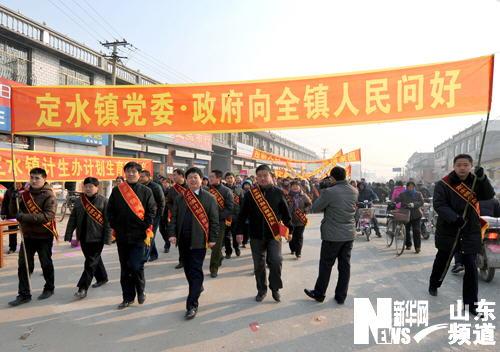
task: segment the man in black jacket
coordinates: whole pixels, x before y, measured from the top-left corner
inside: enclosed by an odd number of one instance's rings
[[[84,270],[77,285],[78,289],[74,296],[81,299],[86,298],[88,289],[94,277],[96,278],[96,283],[91,287],[96,288],[108,282],[108,276],[101,255],[104,244],[111,245],[111,229],[105,215],[108,201],[104,196],[98,194],[99,180],[93,177],[88,177],[83,181],[84,187],[84,193],[76,201],[68,222],[65,235],[65,241],[71,242],[74,230],[76,230],[76,236],[80,243],[82,251],[85,257]]]
[[[182,190],[178,187],[182,187],[187,190],[187,185],[185,179],[185,175],[184,170],[180,169],[176,169],[173,171],[174,185],[169,188],[166,199],[166,205],[168,209],[167,213],[173,214],[173,209],[175,201],[180,194],[179,190]],[[179,261],[175,268],[176,269],[181,269],[183,266],[182,254],[183,253],[179,252]],[[170,242],[165,244],[165,249],[169,251],[170,249]]]
[[[199,168],[194,167],[186,170],[186,175],[188,183],[188,189],[184,191],[184,194],[176,198],[174,205],[172,218],[169,224],[169,239],[173,245],[177,244],[184,260],[184,272],[189,284],[189,292],[186,303],[186,310],[185,319],[191,319],[195,317],[198,309],[198,300],[200,295],[203,290],[203,262],[206,255],[206,248],[214,248],[217,241],[219,221],[218,207],[215,198],[210,193],[201,188],[201,183],[203,174]]]
[[[239,245],[236,239],[236,225],[241,203],[243,196],[243,189],[235,183],[235,175],[231,172],[227,172],[225,175],[226,186],[232,191],[233,195],[233,203],[232,220],[231,225],[226,227],[224,241],[225,251],[226,255],[226,259],[230,259],[232,252],[232,247],[234,249],[236,256],[240,256],[241,252],[240,251]]]
[[[152,191],[147,187],[138,182],[142,169],[141,165],[135,162],[128,162],[124,167],[126,182],[114,187],[108,202],[107,215],[110,226],[115,232],[121,270],[121,281],[123,300],[118,309],[128,308],[134,301],[137,293],[138,304],[143,304],[145,300],[144,254],[145,246],[149,245],[148,239],[152,236],[152,228],[156,213],[156,205]]]
[[[257,287],[257,291],[256,301],[261,302],[267,294],[266,271],[266,261],[269,266],[270,271],[269,276],[269,288],[271,289],[273,298],[276,302],[280,302],[280,295],[279,290],[284,286],[281,279],[282,261],[282,256],[281,239],[278,239],[279,235],[276,231],[272,230],[266,219],[263,215],[263,211],[269,213],[269,209],[264,209],[256,203],[254,196],[255,190],[251,188],[245,196],[241,206],[237,224],[237,240],[240,244],[243,239],[243,225],[249,220],[249,230],[250,234],[252,255],[254,264],[254,270]],[[258,190],[264,197],[278,222],[283,222],[284,225],[290,227],[291,219],[290,211],[282,190],[274,186],[270,166],[263,164],[256,169],[257,183]]]
[[[153,224],[153,232],[154,236],[151,241],[151,245],[146,249],[144,261],[153,261],[158,259],[158,252],[155,243],[155,238],[160,222],[161,218],[164,213],[165,205],[165,197],[163,191],[162,186],[155,182],[151,178],[151,173],[147,170],[141,170],[139,182],[144,185],[151,189],[155,201],[157,206],[157,210],[155,218]]]
[[[22,189],[23,184],[19,182],[16,184],[12,184],[7,190],[4,195],[3,202],[2,200],[1,210],[0,214],[7,219],[15,219],[17,214],[9,212],[9,205],[13,195],[16,191],[16,189]],[[7,254],[11,254],[16,252],[17,244],[17,233],[9,234],[9,249]],[[9,226],[8,230],[11,231],[17,230],[18,226]]]
[[[211,277],[214,278],[218,276],[218,270],[221,265],[223,259],[222,254],[222,245],[225,235],[225,231],[226,225],[230,225],[232,221],[233,200],[232,191],[221,183],[223,174],[221,170],[213,170],[209,175],[210,184],[209,191],[216,199],[219,209],[219,235],[216,243],[212,250],[210,262],[210,269]]]
[[[436,227],[435,244],[438,251],[435,258],[429,284],[429,293],[433,296],[437,296],[437,290],[442,284],[441,278],[447,269],[447,262],[452,253],[455,238],[459,233],[459,240],[454,251],[459,251],[462,255],[465,272],[463,283],[463,301],[473,315],[477,315],[478,289],[478,276],[476,260],[477,253],[481,250],[481,228],[478,201],[490,199],[495,193],[482,168],[476,168],[474,176],[471,172],[473,163],[472,156],[465,154],[459,154],[453,160],[454,170],[434,185],[433,205],[438,215]],[[468,198],[470,199],[468,211],[464,219],[463,214]],[[474,177],[478,178],[475,189],[471,191]]]

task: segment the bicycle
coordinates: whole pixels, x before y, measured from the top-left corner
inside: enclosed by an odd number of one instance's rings
[[[81,193],[80,192],[72,191],[68,191],[68,192],[59,212],[59,222],[63,221],[69,209],[70,214],[71,212],[74,207],[75,203],[78,198],[80,198]]]
[[[410,221],[410,211],[407,209],[395,209],[389,211],[387,216],[386,239],[387,247],[390,247],[395,239],[396,256],[399,256],[404,252],[406,239],[406,229],[405,225]]]
[[[373,219],[375,211],[371,208],[371,204],[367,201],[363,202],[358,202],[357,205],[356,216],[355,214],[356,220],[357,227],[356,225],[356,231],[360,231],[362,236],[366,236],[367,241],[370,241],[370,238],[372,227],[371,223]]]

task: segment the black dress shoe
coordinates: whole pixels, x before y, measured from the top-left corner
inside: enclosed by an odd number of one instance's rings
[[[225,259],[230,259],[231,258],[231,254],[226,254],[225,257]]]
[[[379,238],[381,238],[382,237],[380,232],[376,232],[376,236]]]
[[[175,267],[175,269],[180,269],[184,267],[183,263],[178,263]]]
[[[345,301],[345,299],[341,299],[337,297],[334,297],[334,300],[338,303],[336,304],[343,305]]]
[[[281,298],[280,294],[278,290],[274,290],[276,291],[272,291],[272,295],[273,299],[277,302],[278,302],[282,301],[280,300]]]
[[[476,320],[482,319],[484,318],[484,314],[479,312],[477,312],[476,308],[469,308],[469,311],[470,315],[471,315],[476,318]]]
[[[185,314],[186,321],[187,320],[194,319],[197,313],[197,308],[193,307],[193,308],[188,309]]]
[[[267,294],[268,293],[263,292],[265,293],[258,293],[255,298],[255,299],[257,302],[261,302],[263,301]]]
[[[99,281],[97,282],[92,285],[92,288],[96,288],[100,287],[108,282],[108,279],[105,280],[101,281]]]
[[[164,253],[169,253],[170,249],[168,248],[164,248]]]
[[[417,254],[421,252],[421,249],[419,248],[415,248],[415,251]]]
[[[133,302],[125,301],[121,301],[123,302],[119,304],[117,308],[118,310],[122,310],[129,307]]]
[[[158,259],[157,255],[156,257],[150,257],[148,260],[148,262],[152,262],[158,260]]]
[[[238,255],[238,258],[241,254],[241,252],[239,248],[235,248],[235,253],[237,257]]]
[[[48,298],[53,295],[54,291],[52,290],[44,290],[40,296],[38,296],[38,300],[43,300]]]
[[[87,297],[87,290],[83,289],[80,289],[73,295],[77,298],[82,299]]]
[[[429,287],[429,294],[432,296],[437,296],[438,294],[438,289],[434,287]]]
[[[14,307],[27,303],[31,301],[31,297],[18,295],[15,300],[8,302],[9,306]]]
[[[411,250],[411,246],[406,246],[406,250]]]
[[[15,253],[15,250],[9,249],[7,253],[7,254],[11,254]]]
[[[323,302],[325,298],[325,296],[318,295],[314,290],[304,289],[304,293],[309,297],[317,301],[318,302]]]
[[[212,278],[216,278],[218,275],[218,273],[216,272],[211,272],[210,275]]]
[[[144,303],[146,299],[146,295],[144,294],[140,294],[142,295],[138,295],[138,302],[139,304],[143,304]]]

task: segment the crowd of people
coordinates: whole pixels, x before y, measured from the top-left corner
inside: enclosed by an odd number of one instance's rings
[[[124,166],[124,177],[118,177],[109,199],[100,194],[100,181],[92,176],[83,180],[83,192],[73,208],[65,232],[64,241],[72,241],[75,232],[85,258],[84,268],[77,285],[76,299],[84,299],[92,282],[96,280],[92,287],[100,287],[109,281],[101,254],[104,246],[116,242],[121,272],[122,301],[117,309],[125,309],[136,301],[142,305],[146,300],[145,263],[158,259],[155,237],[158,232],[164,239],[163,253],[169,253],[173,245],[177,246],[179,255],[176,269],[183,269],[189,286],[185,317],[192,320],[197,314],[200,294],[204,291],[203,263],[210,248],[210,276],[217,279],[224,259],[241,255],[241,248],[251,247],[257,293],[254,300],[262,302],[270,289],[272,298],[277,302],[281,301],[282,277],[282,243],[287,240],[290,253],[301,260],[304,230],[308,223],[308,213],[323,213],[320,231],[322,243],[319,258],[319,270],[314,289],[303,289],[306,295],[320,302],[324,301],[333,265],[337,262],[339,274],[335,294],[336,303],[343,304],[347,296],[350,274],[350,261],[356,230],[356,209],[358,203],[393,202],[394,207],[408,209],[411,218],[407,225],[406,245],[409,250],[413,243],[416,253],[420,252],[420,222],[424,200],[434,194],[434,207],[438,215],[436,238],[437,253],[430,280],[429,293],[435,296],[442,282],[448,258],[458,253],[465,272],[463,297],[471,312],[476,313],[477,291],[477,269],[474,258],[479,249],[479,213],[474,202],[492,199],[495,193],[481,167],[472,172],[472,158],[466,154],[455,157],[453,171],[430,188],[410,180],[404,186],[402,181],[370,184],[363,180],[348,180],[344,168],[336,165],[325,179],[275,178],[271,167],[264,164],[257,167],[255,175],[244,176],[213,169],[206,178],[199,168],[175,169],[171,178],[154,177],[138,163],[130,162]],[[16,299],[8,303],[14,307],[31,301],[29,277],[34,268],[34,254],[38,254],[46,284],[38,299],[47,299],[55,292],[52,256],[53,241],[58,235],[54,220],[57,202],[48,182],[45,170],[36,167],[30,171],[29,187],[12,186],[2,205],[2,214],[18,219],[23,237],[18,263],[19,290]],[[459,192],[470,190],[474,177],[477,182],[477,192],[464,195]],[[375,216],[372,223],[376,234],[381,235]],[[458,247],[451,244],[456,232],[460,239]],[[462,214],[468,202],[474,211]]]

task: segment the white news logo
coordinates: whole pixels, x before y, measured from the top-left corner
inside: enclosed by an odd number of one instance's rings
[[[495,326],[492,322],[495,320],[494,311],[495,302],[488,302],[483,299],[478,303],[477,311],[484,315],[480,317],[469,317],[468,310],[463,311],[463,305],[460,300],[455,304],[450,305],[450,323],[445,323],[429,326],[428,305],[428,300],[404,300],[400,301],[389,298],[378,298],[376,311],[368,298],[354,298],[354,344],[369,344],[371,335],[376,344],[409,344],[414,340],[417,344],[430,334],[438,330],[447,329],[449,345],[495,345]],[[419,330],[412,337],[412,330]]]

